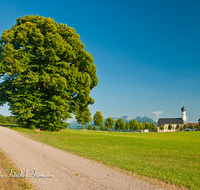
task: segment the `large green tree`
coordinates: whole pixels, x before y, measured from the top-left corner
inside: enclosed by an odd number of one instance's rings
[[[73,112],[78,122],[83,124],[87,124],[90,116],[88,105],[93,104],[94,100],[90,96],[90,92],[98,83],[96,72],[96,68],[93,63],[93,59],[90,53],[86,52],[84,47],[79,38],[80,37],[73,28],[69,27],[65,24],[59,24],[50,18],[29,15],[22,18],[18,18],[16,23],[11,29],[5,30],[2,34],[0,41],[0,79],[4,81],[0,83],[0,106],[8,102],[13,115],[18,116],[18,124],[25,127],[29,127],[33,125],[37,128],[41,128],[41,130],[49,130],[51,131],[63,129],[67,126],[66,119],[70,118]]]
[[[106,119],[105,126],[106,128],[110,128],[110,132],[112,127],[113,128],[114,123],[115,125],[115,120],[110,117]]]
[[[104,118],[101,112],[100,111],[96,111],[96,113],[95,113],[93,118],[94,122],[94,125],[101,126],[103,124]]]

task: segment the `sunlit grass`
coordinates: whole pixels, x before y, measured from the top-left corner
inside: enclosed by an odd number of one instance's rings
[[[137,133],[101,132],[74,130],[67,129],[62,132],[37,132],[30,130],[15,127],[15,130],[25,133],[31,138],[72,153],[104,163],[113,166],[145,176],[152,178],[158,179],[162,181],[191,189],[200,189],[200,132],[186,132],[164,133]]]

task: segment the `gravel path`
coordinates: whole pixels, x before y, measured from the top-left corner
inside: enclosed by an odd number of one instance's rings
[[[5,152],[9,155],[13,162],[22,172],[17,175],[28,177],[31,182],[36,185],[37,190],[54,190],[71,189],[69,190],[78,189],[87,189],[85,190],[94,189],[123,189],[146,190],[159,189],[147,183],[109,168],[93,161],[74,155],[52,147],[32,140],[24,136],[18,132],[14,131],[4,127],[0,127],[0,146],[4,152]],[[11,173],[9,177],[15,174]]]

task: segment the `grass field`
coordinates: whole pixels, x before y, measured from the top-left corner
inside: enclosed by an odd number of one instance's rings
[[[62,132],[38,132],[26,129],[15,127],[13,129],[24,133],[33,139],[70,152],[91,159],[125,170],[150,178],[158,179],[159,181],[163,181],[167,183],[176,185],[178,187],[183,187],[196,190],[200,188],[200,132],[186,132],[164,133],[137,133],[101,132],[74,130],[68,129]]]

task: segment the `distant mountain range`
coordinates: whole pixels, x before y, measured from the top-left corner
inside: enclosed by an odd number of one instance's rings
[[[148,122],[149,123],[153,123],[151,122],[155,123],[156,127],[157,125],[157,123],[153,120],[151,118],[138,116],[139,117],[134,118],[138,121],[138,123]],[[70,123],[69,124],[68,128],[71,129],[81,129],[83,125],[81,124],[79,124],[75,121],[74,121]],[[129,117],[127,116],[121,116],[123,117],[119,117],[122,118],[125,123],[128,122],[129,122],[134,119],[129,119]],[[87,126],[90,124],[94,127],[94,123],[93,118],[91,122],[89,122],[89,124]],[[117,117],[112,117],[116,122],[119,118]],[[107,118],[105,119],[104,120],[104,124],[105,126],[105,122]]]

